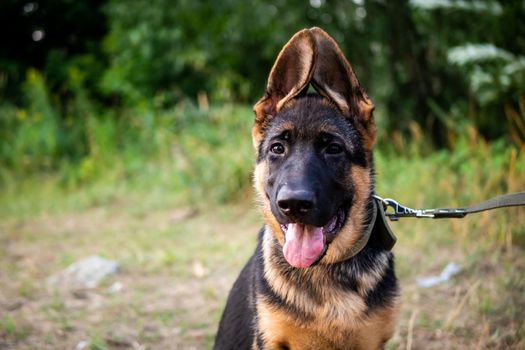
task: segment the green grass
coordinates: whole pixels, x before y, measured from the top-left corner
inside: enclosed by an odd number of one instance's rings
[[[243,196],[243,189],[249,187],[253,158],[253,148],[249,137],[252,123],[250,110],[245,107],[233,107],[213,108],[205,112],[189,107],[184,109],[158,113],[155,117],[156,124],[148,131],[123,128],[121,136],[117,130],[122,122],[106,118],[89,124],[90,142],[90,152],[79,162],[55,160],[56,170],[40,170],[29,165],[25,168],[15,166],[10,170],[0,168],[0,217],[33,216],[41,213],[60,212],[112,205],[124,196],[140,203],[147,211],[158,205],[171,206],[181,201],[193,205],[201,204],[203,195],[215,202],[227,202]],[[130,117],[125,121],[139,123],[139,128],[144,121]],[[106,141],[110,137],[121,138],[120,143]],[[37,160],[29,155],[19,157]],[[142,210],[137,204],[133,210]],[[113,130],[108,137],[108,129]]]
[[[75,182],[66,179],[79,170],[66,167],[30,175],[3,170],[0,198],[0,315],[0,347],[30,349],[74,348],[79,341],[87,340],[91,349],[110,349],[114,334],[131,334],[132,340],[149,348],[210,348],[228,289],[254,248],[256,233],[263,220],[255,208],[250,182],[253,159],[250,136],[251,112],[246,107],[223,107],[204,112],[193,110],[189,116],[180,111],[174,112],[180,128],[172,131],[151,130],[158,154],[141,154],[139,149],[121,149],[122,153],[107,154],[104,159],[93,157],[94,175]],[[511,208],[473,215],[461,220],[404,219],[391,225],[399,239],[394,251],[403,292],[398,331],[388,346],[392,349],[405,349],[409,342],[413,348],[437,349],[488,348],[523,348],[524,324],[525,216],[523,208]],[[464,206],[503,193],[525,190],[525,151],[510,147],[501,142],[489,144],[475,138],[458,139],[454,151],[430,152],[426,146],[410,143],[395,151],[388,148],[388,139],[383,136],[380,149],[375,153],[377,192],[382,196],[394,198],[410,207]],[[49,290],[45,279],[75,261],[96,254],[121,262],[122,271],[82,298]],[[462,272],[448,283],[426,290],[415,285],[416,277],[439,273],[450,260],[460,264]],[[108,294],[105,289],[117,280],[125,286],[118,294]],[[21,302],[22,306],[10,309],[15,302]]]
[[[6,315],[0,321],[0,337],[16,342],[20,341],[24,341],[28,336],[31,331],[29,325],[18,322],[15,318],[10,315]]]

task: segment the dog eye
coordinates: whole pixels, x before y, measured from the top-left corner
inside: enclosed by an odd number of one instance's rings
[[[343,152],[343,148],[340,144],[334,143],[330,143],[326,148],[326,153],[331,154],[338,154]]]
[[[270,150],[272,153],[277,154],[283,154],[285,150],[284,146],[280,143],[275,143],[271,145]]]

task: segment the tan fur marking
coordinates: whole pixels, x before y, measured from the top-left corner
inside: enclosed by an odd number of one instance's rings
[[[324,258],[320,263],[333,263],[345,260],[348,251],[359,239],[364,229],[362,225],[365,219],[366,211],[366,202],[370,195],[370,185],[371,178],[370,169],[355,166],[351,168],[350,179],[354,185],[354,199],[348,215],[347,221],[334,240],[330,245]]]
[[[364,148],[366,152],[371,153],[372,150],[375,143],[376,135],[376,127],[375,123],[371,117],[364,125],[362,124],[356,124],[356,128],[363,138],[363,148]]]
[[[384,345],[392,336],[395,330],[395,325],[397,320],[398,310],[397,302],[396,306],[379,310],[370,316],[357,333],[356,346],[357,349],[382,349]]]
[[[265,277],[274,291],[286,301],[296,306],[300,309],[308,313],[312,313],[314,307],[315,301],[310,299],[310,298],[292,285],[281,275],[272,258],[272,253],[273,237],[276,237],[275,233],[270,233],[267,228],[263,238],[263,255],[265,263],[264,270]]]
[[[257,303],[258,319],[258,327],[261,333],[265,345],[265,349],[272,350],[281,350],[284,344],[291,349],[296,349],[313,350],[324,349],[328,350],[332,349],[336,349],[329,341],[313,331],[296,325],[284,312],[277,310],[271,306],[263,302]]]
[[[265,194],[264,184],[267,173],[267,167],[265,162],[261,162],[256,165],[254,173],[254,186],[256,191],[257,197],[257,201],[260,207],[265,221],[267,225],[271,228],[272,232],[276,232],[275,238],[277,238],[281,245],[284,245],[285,240],[284,235],[280,227],[280,225],[274,216],[271,211],[270,203],[268,199]]]
[[[258,155],[258,148],[263,139],[263,134],[262,125],[255,122],[252,128],[252,141],[256,154],[256,158]]]
[[[273,128],[273,132],[274,132],[277,134],[279,134],[285,131],[289,130],[293,130],[295,129],[295,125],[293,122],[287,121],[288,122],[284,122],[280,123],[278,127]],[[291,106],[292,105],[295,104],[295,100],[289,102]]]
[[[363,116],[366,120],[368,120],[372,118],[372,113],[374,109],[374,106],[372,102],[369,98],[368,95],[364,94],[364,100],[359,101],[359,108]]]
[[[315,321],[304,324],[299,324],[284,311],[259,299],[257,303],[258,321],[258,328],[265,344],[265,349],[281,349],[280,345],[285,344],[292,349],[342,349],[369,350],[382,349],[384,344],[393,335],[397,313],[397,307],[380,309],[368,317],[360,319],[359,323],[354,325],[350,322],[335,324],[331,322],[326,322],[322,317],[318,317]]]
[[[282,298],[307,314],[311,315],[330,323],[334,326],[338,324],[358,324],[361,316],[367,308],[362,297],[350,291],[345,292],[335,288],[333,288],[332,281],[328,279],[322,266],[318,266],[301,270],[302,278],[311,281],[313,287],[321,293],[322,297],[326,302],[319,304],[303,291],[290,284],[288,280],[281,275],[278,267],[272,258],[272,233],[266,231],[263,240],[263,252],[265,263],[265,276],[273,290]]]
[[[263,140],[264,133],[263,126],[262,124],[254,123],[253,127],[252,128],[252,142],[255,149],[256,154],[256,158],[258,156],[259,146],[260,144]],[[292,99],[285,104],[284,108],[291,108],[296,102],[297,101]],[[283,131],[287,129],[293,129],[294,125],[291,123],[285,123],[282,127]],[[268,120],[269,120],[273,117],[269,115]]]
[[[388,253],[384,252],[384,253],[377,256],[377,260],[378,265],[377,269],[371,270],[366,273],[362,273],[357,276],[358,284],[358,294],[365,298],[367,292],[373,289],[377,284],[383,277],[388,266]]]

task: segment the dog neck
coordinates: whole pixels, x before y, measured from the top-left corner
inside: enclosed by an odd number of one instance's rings
[[[341,261],[347,260],[355,256],[367,246],[369,242],[372,232],[376,225],[378,211],[377,206],[373,203],[368,204],[373,208],[369,212],[369,220],[362,232],[360,237],[357,241],[342,258]],[[371,202],[374,202],[371,197]]]

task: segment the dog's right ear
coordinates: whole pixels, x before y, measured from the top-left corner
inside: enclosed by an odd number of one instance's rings
[[[360,132],[363,138],[365,149],[371,150],[375,140],[376,129],[372,114],[374,106],[364,89],[360,85],[350,63],[347,60],[336,42],[326,32],[319,28],[314,27],[310,29],[316,41],[316,46],[318,51],[318,55],[316,59],[316,66],[313,75],[312,84],[319,93],[333,102],[344,115],[357,121],[356,126]]]
[[[253,141],[255,146],[259,144],[265,127],[269,121],[283,106],[287,102],[307,88],[313,74],[314,62],[316,55],[316,50],[315,39],[307,28],[295,34],[282,49],[277,58],[270,73],[264,96],[254,105],[255,118],[255,122],[252,132]]]

